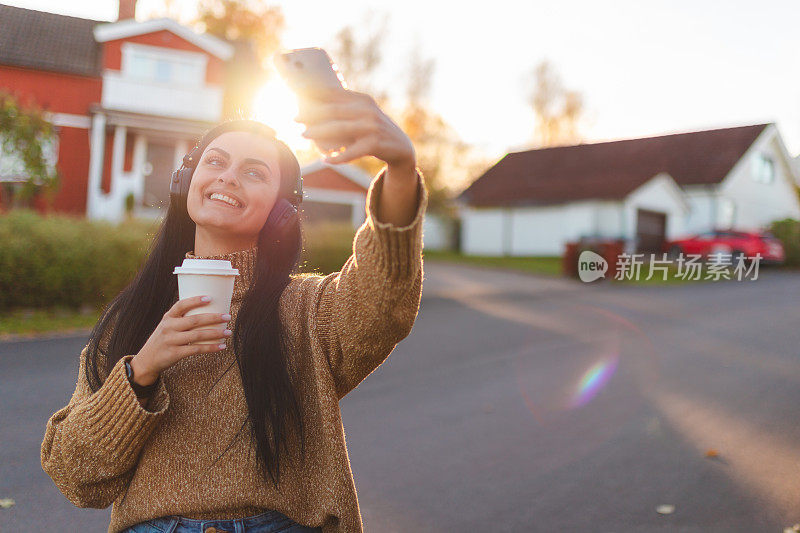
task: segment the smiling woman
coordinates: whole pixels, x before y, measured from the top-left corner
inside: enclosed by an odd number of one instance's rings
[[[300,211],[302,188],[299,163],[289,148],[265,124],[244,120],[224,123],[210,130],[187,156],[170,183],[170,206],[143,265],[133,281],[108,306],[79,357],[77,386],[68,404],[49,418],[41,450],[42,468],[76,506],[104,508],[113,503],[109,532],[168,531],[306,532],[359,533],[363,530],[338,402],[373,372],[410,332],[419,309],[422,286],[422,223],[428,196],[407,137],[381,114],[371,99],[359,93],[347,93],[347,101],[305,108],[309,135],[322,145],[343,143],[332,134],[331,122],[339,125],[355,143],[339,160],[370,153],[388,164],[369,186],[365,221],[355,234],[351,255],[339,271],[326,276],[299,273],[303,241]],[[241,273],[235,279],[229,314],[186,313],[205,304],[200,297],[180,299],[174,270],[186,257],[229,261]],[[231,339],[219,347],[201,342],[224,337]]]
[[[279,195],[280,183],[279,157],[278,150],[270,143],[266,143],[260,136],[244,131],[229,131],[218,136],[208,145],[202,154],[192,177],[187,203],[188,214],[197,225],[195,240],[195,255],[211,255],[250,248],[256,244],[258,236]]]

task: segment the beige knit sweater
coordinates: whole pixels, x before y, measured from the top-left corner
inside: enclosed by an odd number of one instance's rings
[[[198,519],[233,519],[276,510],[306,526],[321,526],[324,533],[362,532],[362,522],[338,402],[379,366],[411,331],[419,309],[423,279],[422,225],[428,199],[423,176],[418,172],[418,208],[413,222],[404,228],[380,221],[377,211],[386,168],[369,185],[366,207],[367,218],[354,237],[353,252],[340,271],[326,276],[307,274],[294,276],[280,298],[280,312],[290,333],[306,430],[306,462],[302,466],[295,456],[282,468],[279,490],[259,476],[248,432],[243,430],[233,446],[212,467],[211,462],[223,452],[248,415],[237,365],[226,371],[235,357],[231,349],[186,357],[162,373],[156,394],[143,409],[127,381],[122,360],[134,357],[128,354],[113,367],[100,389],[91,394],[84,376],[86,347],[80,355],[77,385],[69,403],[49,418],[41,448],[41,466],[67,498],[78,507],[105,508],[113,502],[109,533],[119,532],[129,526],[158,516],[177,515]],[[235,282],[230,326],[234,326],[241,301],[252,280],[256,248],[210,257],[229,260],[241,271]]]

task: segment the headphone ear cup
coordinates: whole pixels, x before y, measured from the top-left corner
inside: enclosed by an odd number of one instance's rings
[[[274,229],[279,234],[284,230],[298,213],[298,209],[290,202],[284,198],[279,198],[275,205],[272,209],[266,223],[267,226]]]
[[[170,196],[175,198],[188,200],[188,193],[192,176],[194,169],[192,168],[181,167],[181,168],[173,172],[171,181],[170,182]]]
[[[170,196],[177,199],[180,195],[180,179],[179,170],[174,170],[170,182]]]

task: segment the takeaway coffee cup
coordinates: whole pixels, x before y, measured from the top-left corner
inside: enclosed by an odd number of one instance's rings
[[[196,259],[185,258],[181,266],[175,268],[173,273],[178,276],[179,299],[184,299],[196,296],[207,295],[211,297],[211,302],[188,311],[185,316],[207,313],[229,313],[231,304],[235,278],[239,273],[238,269],[232,268],[231,262],[226,260]],[[218,345],[226,341],[225,337],[217,340],[198,341],[193,344],[201,344]],[[209,329],[208,325],[194,329]]]

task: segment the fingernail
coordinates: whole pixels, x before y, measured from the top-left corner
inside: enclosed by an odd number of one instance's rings
[[[223,333],[228,336],[232,334],[232,331],[228,329],[225,329]]]
[[[219,344],[218,348],[221,350],[226,348],[226,344]]]
[[[201,299],[201,301],[206,302],[210,302],[211,298],[208,296],[203,296]]]
[[[229,314],[222,314],[221,316],[222,320],[226,320],[226,321],[231,319],[231,315]]]

